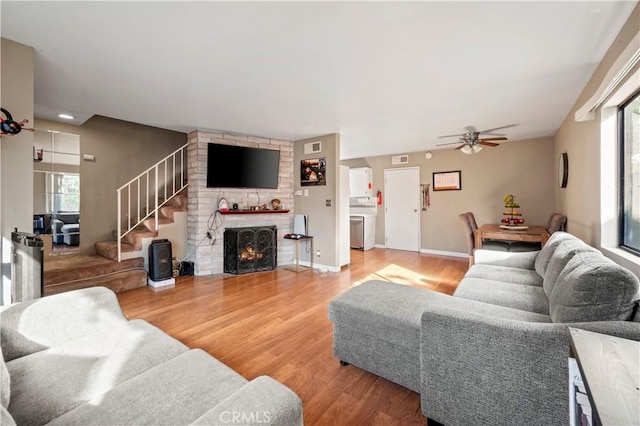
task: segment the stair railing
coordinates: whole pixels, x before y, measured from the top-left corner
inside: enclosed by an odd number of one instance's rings
[[[122,241],[125,236],[151,216],[154,216],[155,227],[154,231],[158,230],[159,209],[168,202],[188,185],[186,181],[187,151],[187,143],[175,151],[117,189],[117,258],[120,263],[122,255]],[[132,217],[132,207],[135,211]]]

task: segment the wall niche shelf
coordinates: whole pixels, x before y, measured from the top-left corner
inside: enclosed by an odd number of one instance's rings
[[[227,211],[219,210],[220,214],[225,215],[230,215],[253,214],[278,214],[287,213],[291,210],[286,209],[288,210],[225,210]]]

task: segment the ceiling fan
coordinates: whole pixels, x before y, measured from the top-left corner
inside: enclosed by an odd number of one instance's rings
[[[464,154],[471,154],[479,152],[483,147],[479,145],[494,147],[500,145],[492,141],[503,141],[508,140],[503,134],[490,132],[515,126],[518,124],[513,124],[480,131],[478,131],[472,126],[466,126],[466,133],[459,134],[439,136],[439,138],[458,137],[460,141],[456,142],[435,145],[439,146],[459,144],[456,150],[460,149]],[[480,137],[481,134],[495,136],[497,137]]]

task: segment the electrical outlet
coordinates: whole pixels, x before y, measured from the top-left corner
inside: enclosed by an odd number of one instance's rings
[[[308,197],[309,193],[309,190],[308,189],[304,189],[304,196],[307,197]]]
[[[331,200],[329,199],[326,200],[326,205],[327,207],[331,207]]]
[[[321,257],[321,252],[320,250],[316,250],[316,257]]]

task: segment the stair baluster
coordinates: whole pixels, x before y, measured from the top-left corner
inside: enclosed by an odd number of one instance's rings
[[[188,186],[186,179],[186,158],[187,143],[117,189],[117,258],[120,263],[122,259],[122,240],[149,217],[154,216],[155,232],[159,227],[159,210],[186,187]],[[132,185],[137,197],[137,211],[135,220],[132,220],[131,207]],[[123,209],[122,202],[126,202],[126,225],[123,229]],[[146,179],[146,191],[141,193],[141,179]],[[144,195],[146,207],[142,215],[141,200]],[[153,196],[154,200],[152,212],[149,208],[149,200]],[[160,185],[162,183],[164,196],[161,202],[160,198]],[[160,172],[162,166],[164,177],[163,182],[159,182]],[[151,173],[153,173],[153,186],[149,183]],[[179,168],[176,167],[177,158],[179,155]],[[123,200],[123,191],[126,191],[126,200]],[[173,181],[170,186],[169,177]]]

